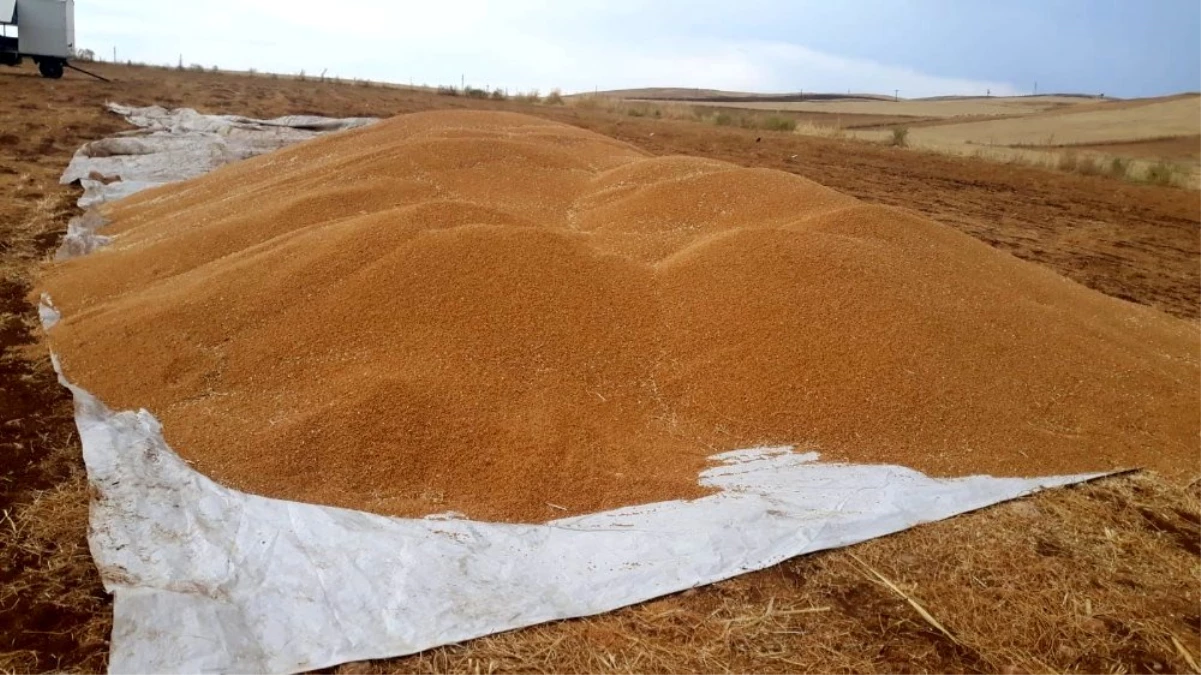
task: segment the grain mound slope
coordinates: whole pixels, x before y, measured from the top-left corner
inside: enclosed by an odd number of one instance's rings
[[[147,192],[108,207],[113,246],[51,268],[43,284],[67,317],[50,336],[69,376],[117,408],[147,407],[163,421],[168,442],[199,470],[230,486],[265,495],[403,515],[456,510],[477,518],[532,521],[620,505],[700,495],[694,479],[710,453],[760,444],[789,443],[820,448],[830,460],[902,464],[937,474],[1027,475],[1146,466],[1176,475],[1196,472],[1199,394],[1197,325],[1102,295],[910,212],[868,205],[793,175],[686,157],[652,158],[627,145],[575,128],[511,113],[435,112],[408,115],[233,165],[196,180]]]

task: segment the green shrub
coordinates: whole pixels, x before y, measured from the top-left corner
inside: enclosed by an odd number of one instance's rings
[[[1177,167],[1172,164],[1165,161],[1161,161],[1147,168],[1144,180],[1147,182],[1155,185],[1168,186],[1173,185],[1176,181],[1176,177]]]
[[[1124,158],[1118,157],[1114,157],[1111,161],[1109,167],[1109,174],[1114,177],[1119,178],[1128,178],[1130,162]]]
[[[469,86],[464,89],[464,93],[468,98],[484,99],[488,98],[489,94],[486,90]]]
[[[718,126],[729,126],[733,124],[735,120],[732,116],[724,112],[719,112],[714,115],[712,119],[713,123]]]
[[[767,130],[774,131],[792,132],[796,130],[797,124],[796,120],[788,117],[776,116],[768,116],[763,122],[762,127]]]
[[[439,86],[436,92],[440,95],[449,96],[459,96],[459,90],[452,86]]]
[[[500,89],[495,89],[491,94],[491,98],[494,100],[507,100],[507,96],[504,91]]]
[[[564,100],[561,93],[561,91],[557,88],[551,90],[549,94],[545,98],[543,102],[549,105],[564,105]]]
[[[604,103],[601,97],[594,95],[585,95],[581,96],[578,96],[573,99],[573,105],[578,108],[592,110],[601,108]],[[551,95],[554,95],[553,90]]]
[[[895,147],[906,147],[908,144],[908,137],[909,131],[908,127],[901,126],[891,128],[892,134],[890,144]]]
[[[1103,173],[1103,168],[1099,161],[1090,156],[1082,156],[1077,159],[1075,168],[1076,172],[1085,175],[1099,175]]]

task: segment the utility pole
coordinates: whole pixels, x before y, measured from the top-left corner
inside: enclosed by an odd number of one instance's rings
[[[117,48],[114,44],[113,49],[113,64],[117,63]]]
[[[1033,94],[1036,95],[1038,94],[1038,84],[1035,80],[1034,85]]]
[[[894,102],[899,102],[899,89],[894,89]]]

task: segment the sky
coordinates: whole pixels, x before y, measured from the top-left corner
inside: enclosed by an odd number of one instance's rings
[[[429,85],[465,83],[477,87],[571,92],[656,86],[695,87],[741,91],[894,93],[904,97],[983,94],[1082,93],[1132,97],[1201,90],[1201,3],[1196,0],[624,0],[342,0],[211,0],[193,3],[138,0],[76,0],[76,43],[108,61],[116,47],[118,59],[160,64],[183,62],[231,69],[333,76]]]

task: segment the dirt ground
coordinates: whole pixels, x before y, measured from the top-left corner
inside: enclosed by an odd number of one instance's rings
[[[387,87],[97,65],[95,70],[119,80],[109,85],[72,73],[60,81],[42,80],[29,69],[0,71],[0,401],[0,672],[104,670],[111,608],[86,550],[87,489],[66,393],[57,385],[36,331],[36,312],[23,301],[40,262],[52,251],[74,209],[75,187],[57,185],[57,177],[79,144],[124,128],[122,122],[102,109],[104,101],[175,106],[258,116],[304,113],[378,116],[445,107],[505,108],[545,116],[614,136],[657,154],[689,154],[790,171],[871,202],[911,208],[1110,295],[1153,306],[1194,323],[1201,308],[1201,195],[1195,192],[829,139],[615,115],[598,110],[474,100]],[[342,666],[339,672],[587,672],[805,671],[874,672],[1196,672],[1201,642],[1201,485],[1197,479],[1185,485],[1138,473],[1035,497],[842,550],[799,558],[755,574],[597,617],[539,626],[400,659]]]
[[[1114,155],[1126,156],[1149,160],[1162,160],[1178,161],[1195,164],[1201,163],[1201,135],[1186,136],[1118,143],[1064,146],[1079,150],[1084,150]]]

